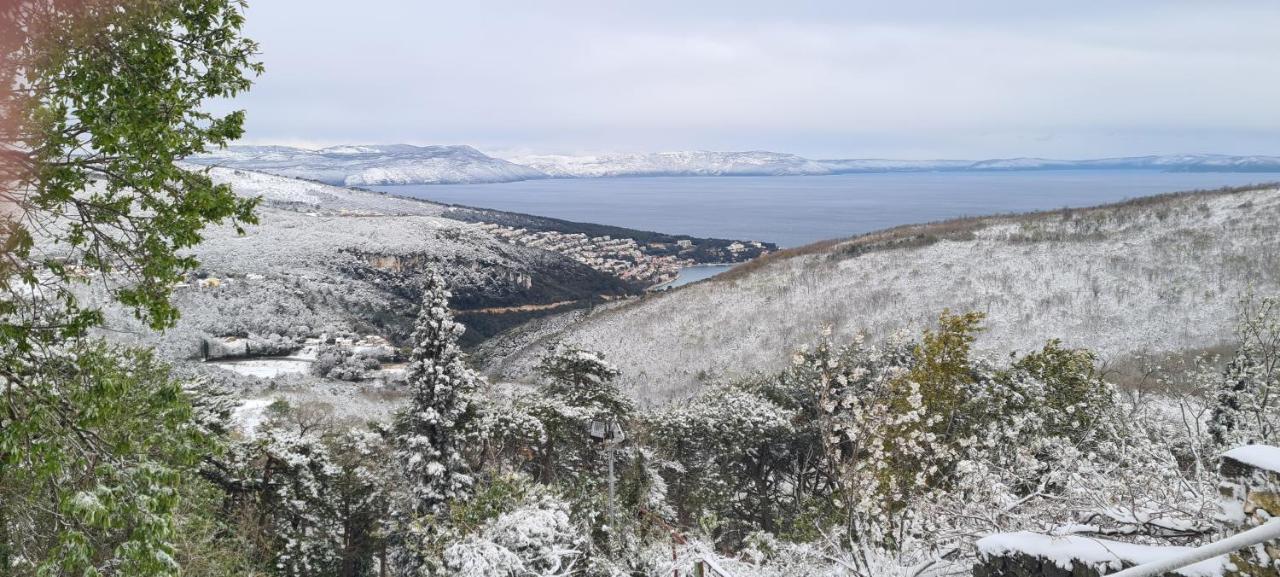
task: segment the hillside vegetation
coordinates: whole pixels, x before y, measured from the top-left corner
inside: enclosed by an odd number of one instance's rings
[[[959,220],[905,227],[773,254],[720,277],[593,314],[576,323],[551,322],[525,327],[492,347],[487,369],[504,378],[528,376],[536,356],[552,341],[598,349],[621,368],[625,385],[648,400],[684,396],[708,379],[783,368],[791,351],[827,327],[839,341],[863,332],[875,339],[903,329],[913,333],[942,310],[985,312],[991,322],[975,343],[980,351],[1006,353],[1049,338],[1062,338],[1069,346],[1090,348],[1112,362],[1140,352],[1170,352],[1214,346],[1229,337],[1233,324],[1236,299],[1252,286],[1259,294],[1274,294],[1280,281],[1280,193],[1274,187],[1168,195],[1094,208]]]

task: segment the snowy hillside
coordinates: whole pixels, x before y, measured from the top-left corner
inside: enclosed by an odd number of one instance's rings
[[[542,178],[546,176],[533,169],[488,156],[469,146],[442,146],[376,145],[372,146],[341,146],[315,150],[276,146],[237,146],[187,159],[193,163],[252,170],[283,176],[309,179],[331,184],[357,186],[399,184],[433,184],[506,182]]]
[[[372,214],[437,216],[445,211],[446,207],[432,202],[324,184],[301,179],[284,177],[258,172],[218,167],[210,167],[207,172],[216,183],[229,184],[238,195],[249,197],[261,197],[267,206],[277,206],[308,210]]]
[[[841,340],[864,331],[877,338],[907,327],[914,334],[944,309],[986,312],[988,329],[979,339],[981,349],[1001,353],[1052,337],[1095,350],[1113,361],[1141,351],[1175,351],[1216,345],[1232,334],[1235,300],[1250,284],[1260,295],[1280,292],[1280,190],[1159,197],[1101,208],[955,221],[897,229],[775,254],[734,273],[590,316],[569,326],[527,327],[523,351],[493,355],[490,370],[508,376],[524,375],[544,342],[559,340],[599,349],[621,368],[627,384],[657,398],[686,394],[701,378],[777,369],[787,362],[788,351],[814,340],[826,326]],[[507,341],[504,351],[520,348]]]
[[[242,236],[228,226],[210,228],[192,251],[202,269],[174,292],[184,316],[177,327],[152,343],[173,360],[194,357],[201,339],[231,335],[283,335],[302,325],[313,338],[324,332],[357,331],[395,340],[403,338],[416,305],[416,283],[425,269],[440,269],[455,292],[454,304],[468,326],[467,343],[473,343],[539,315],[591,305],[603,299],[639,294],[646,287],[670,279],[681,266],[698,263],[744,261],[776,247],[769,244],[689,237],[556,220],[491,210],[452,206],[241,169],[191,166],[243,196],[260,198],[258,225],[247,225]],[[132,329],[133,321],[123,315],[113,322]]]
[[[512,162],[530,167],[553,177],[568,178],[637,176],[748,176],[815,175],[830,174],[831,170],[821,164],[795,155],[761,151],[739,152],[684,151],[643,154],[606,154],[586,156],[534,155],[511,158]]]
[[[415,308],[414,284],[420,271],[433,266],[441,268],[456,291],[458,308],[475,309],[590,299],[601,293],[626,294],[635,290],[624,282],[557,252],[514,245],[485,230],[482,226],[445,217],[442,205],[241,170],[214,168],[209,172],[215,181],[230,184],[237,194],[264,199],[257,210],[259,224],[246,226],[243,236],[226,226],[210,228],[192,254],[202,263],[198,276],[175,290],[174,299],[184,315],[177,326],[151,343],[173,360],[197,357],[200,339],[234,335],[286,335],[303,326],[308,334],[349,331],[399,338]],[[133,321],[124,316],[112,319],[116,327],[133,325]]]

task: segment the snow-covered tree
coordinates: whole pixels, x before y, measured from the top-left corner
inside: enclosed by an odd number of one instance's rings
[[[593,417],[623,419],[629,418],[634,408],[630,399],[622,393],[614,381],[621,373],[616,367],[606,361],[603,354],[565,344],[554,349],[542,359],[537,371],[546,379],[540,391],[544,395],[565,401],[568,405],[583,410],[583,417]]]
[[[463,577],[476,576],[513,577],[538,576],[553,577],[580,574],[587,547],[582,531],[571,522],[569,504],[542,490],[534,490],[528,494],[514,507],[485,522],[478,530],[446,547],[443,553],[444,575]]]
[[[790,490],[783,488],[796,462],[792,448],[798,432],[796,413],[782,407],[759,394],[736,386],[722,385],[711,387],[693,399],[647,415],[644,420],[647,443],[654,447],[661,459],[672,464],[666,467],[666,491],[674,501],[674,521],[686,525],[713,518],[721,525],[713,529],[717,532],[746,533],[735,529],[765,528],[778,531],[780,511],[793,501],[794,491],[803,492],[806,488],[791,484]]]
[[[1236,334],[1238,341],[1237,350],[1218,381],[1216,400],[1209,422],[1209,433],[1219,448],[1237,444],[1258,443],[1274,443],[1280,440],[1280,300],[1274,297],[1257,300],[1247,295],[1241,303]]]
[[[239,556],[282,577],[324,576],[363,577],[379,574],[383,557],[394,468],[390,466],[388,432],[383,425],[344,428],[316,415],[327,408],[322,406],[293,407],[281,401],[273,405],[270,416],[251,438],[231,443],[226,452],[210,462],[204,476],[222,489],[224,518],[230,530],[250,544]]]
[[[449,309],[450,294],[442,277],[433,273],[428,276],[423,292],[422,303],[412,338],[413,347],[406,379],[411,395],[409,406],[397,416],[395,429],[396,445],[395,458],[403,466],[411,513],[418,516],[438,515],[450,501],[467,497],[474,481],[463,453],[464,441],[478,421],[478,408],[473,397],[479,381],[478,375],[468,367],[457,341],[465,328],[453,319]]]
[[[618,387],[614,381],[620,373],[601,354],[571,346],[554,348],[542,361],[538,371],[544,376],[544,382],[535,396],[526,399],[525,408],[543,424],[544,442],[538,450],[537,478],[544,483],[561,482],[568,486],[582,488],[598,481],[604,462],[597,443],[590,438],[588,428],[593,423],[614,423],[625,427],[634,412],[633,403]]]

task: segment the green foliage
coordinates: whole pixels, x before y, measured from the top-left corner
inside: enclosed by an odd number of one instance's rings
[[[238,138],[242,134],[243,112],[215,115],[203,109],[205,99],[232,97],[250,87],[250,76],[261,72],[254,43],[241,37],[243,2],[235,0],[92,0],[74,3],[21,0],[27,7],[25,27],[32,36],[11,56],[23,84],[18,150],[25,151],[29,172],[21,176],[14,197],[19,213],[4,215],[9,274],[0,275],[0,288],[17,296],[36,284],[64,311],[52,335],[30,335],[34,331],[51,331],[46,325],[22,321],[15,301],[0,306],[4,335],[18,343],[77,335],[101,318],[78,308],[70,286],[97,273],[110,280],[112,294],[154,328],[171,327],[178,314],[168,299],[172,285],[197,264],[181,250],[198,244],[202,227],[218,222],[252,223],[255,201],[237,198],[227,185],[214,185],[206,175],[181,168],[174,162]],[[63,247],[57,256],[36,253],[36,237]]]
[[[1027,409],[1037,412],[1042,418],[1045,434],[1079,440],[1084,435],[1096,430],[1099,423],[1112,416],[1115,406],[1113,389],[1098,376],[1095,354],[1086,350],[1064,348],[1058,339],[1048,341],[1039,351],[1025,355],[1014,362],[1007,376],[1008,386],[1017,388],[1019,383],[1028,381],[1038,383],[1043,394],[1037,395],[1022,389],[1028,404]]]
[[[1236,334],[1238,344],[1234,355],[1223,371],[1215,386],[1216,392],[1209,423],[1209,432],[1215,444],[1222,448],[1237,444],[1260,443],[1275,443],[1280,437],[1280,388],[1280,298],[1256,298],[1251,293],[1242,298],[1238,308],[1238,320]]]
[[[501,475],[489,479],[470,500],[455,504],[449,511],[450,526],[461,535],[471,535],[486,523],[515,508],[530,492],[530,484],[520,475]]]
[[[182,570],[182,574],[189,577],[264,577],[269,574],[266,564],[256,562],[247,552],[252,551],[255,545],[236,523],[237,517],[224,515],[223,502],[225,495],[218,487],[202,479],[192,479],[187,481],[180,509],[176,512],[173,539],[176,561]]]
[[[979,331],[983,315],[974,311],[956,316],[945,310],[940,316],[936,330],[926,330],[914,351],[914,362],[910,369],[891,381],[888,402],[891,421],[876,442],[883,443],[884,466],[878,473],[881,493],[888,511],[899,511],[922,492],[940,487],[947,483],[956,459],[941,447],[954,448],[957,441],[981,430],[985,422],[996,417],[974,403],[985,396],[977,390],[983,383],[970,358],[971,347]]]
[[[895,409],[902,414],[911,411],[914,404],[922,404],[928,412],[941,418],[930,426],[934,433],[951,434],[957,430],[959,410],[966,400],[966,395],[977,377],[970,359],[970,351],[984,317],[981,313],[971,312],[956,316],[945,310],[940,316],[937,330],[926,330],[920,342],[915,348],[915,363],[905,375],[895,383],[894,398]],[[919,400],[911,399],[912,395],[919,395]]]
[[[79,306],[76,285],[100,280],[111,295],[154,329],[173,325],[178,313],[169,300],[171,286],[197,264],[184,250],[196,245],[206,224],[228,221],[251,224],[255,201],[237,198],[230,189],[175,164],[182,158],[226,143],[242,134],[243,113],[215,115],[202,108],[205,99],[231,97],[246,89],[262,67],[253,60],[257,45],[241,37],[243,2],[235,0],[89,0],[82,2],[20,0],[5,13],[26,36],[5,44],[6,84],[17,89],[5,95],[12,130],[4,154],[25,170],[2,175],[0,236],[0,380],[4,407],[0,417],[0,572],[7,574],[88,575],[177,575],[179,561],[194,553],[176,550],[178,519],[187,527],[202,523],[201,514],[181,509],[181,495],[199,460],[215,451],[215,424],[196,414],[186,393],[148,353],[110,347],[85,339],[86,331],[102,322],[101,312]]]
[[[631,400],[619,389],[614,380],[618,375],[617,369],[606,363],[601,354],[572,347],[567,347],[553,351],[543,359],[539,371],[545,378],[538,395],[523,400],[522,408],[539,421],[544,435],[533,464],[538,479],[545,483],[559,483],[569,488],[572,495],[587,495],[596,493],[597,484],[602,481],[605,462],[601,443],[588,435],[591,422],[607,423],[613,422],[627,430],[634,410]]]
[[[199,458],[213,449],[204,434],[192,424],[192,407],[181,386],[169,378],[168,369],[146,352],[91,343],[82,343],[42,356],[38,365],[26,364],[27,358],[5,353],[0,369],[8,382],[4,392],[7,410],[0,432],[0,489],[5,495],[0,507],[0,520],[8,530],[4,563],[15,574],[81,574],[176,575],[172,538],[184,480],[193,475]]]

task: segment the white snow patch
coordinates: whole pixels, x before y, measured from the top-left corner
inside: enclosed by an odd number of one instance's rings
[[[253,437],[257,428],[265,418],[265,410],[273,403],[273,399],[246,399],[232,413],[232,423],[248,437]]]
[[[1235,460],[1250,466],[1269,471],[1280,473],[1280,447],[1265,445],[1244,445],[1224,452],[1221,457]]]
[[[284,374],[306,374],[311,364],[310,360],[291,358],[257,358],[236,360],[214,363],[218,367],[244,375],[262,378],[274,378]]]
[[[1110,571],[1120,570],[1125,565],[1138,565],[1162,560],[1192,550],[1188,547],[1141,545],[1077,536],[1054,536],[1028,532],[1018,532],[992,535],[978,541],[977,546],[982,555],[997,556],[1012,553],[1021,553],[1047,559],[1064,570],[1070,570],[1074,561],[1093,566],[1104,566]],[[1222,555],[1178,569],[1175,573],[1189,577],[1220,577],[1228,570],[1228,556]]]

